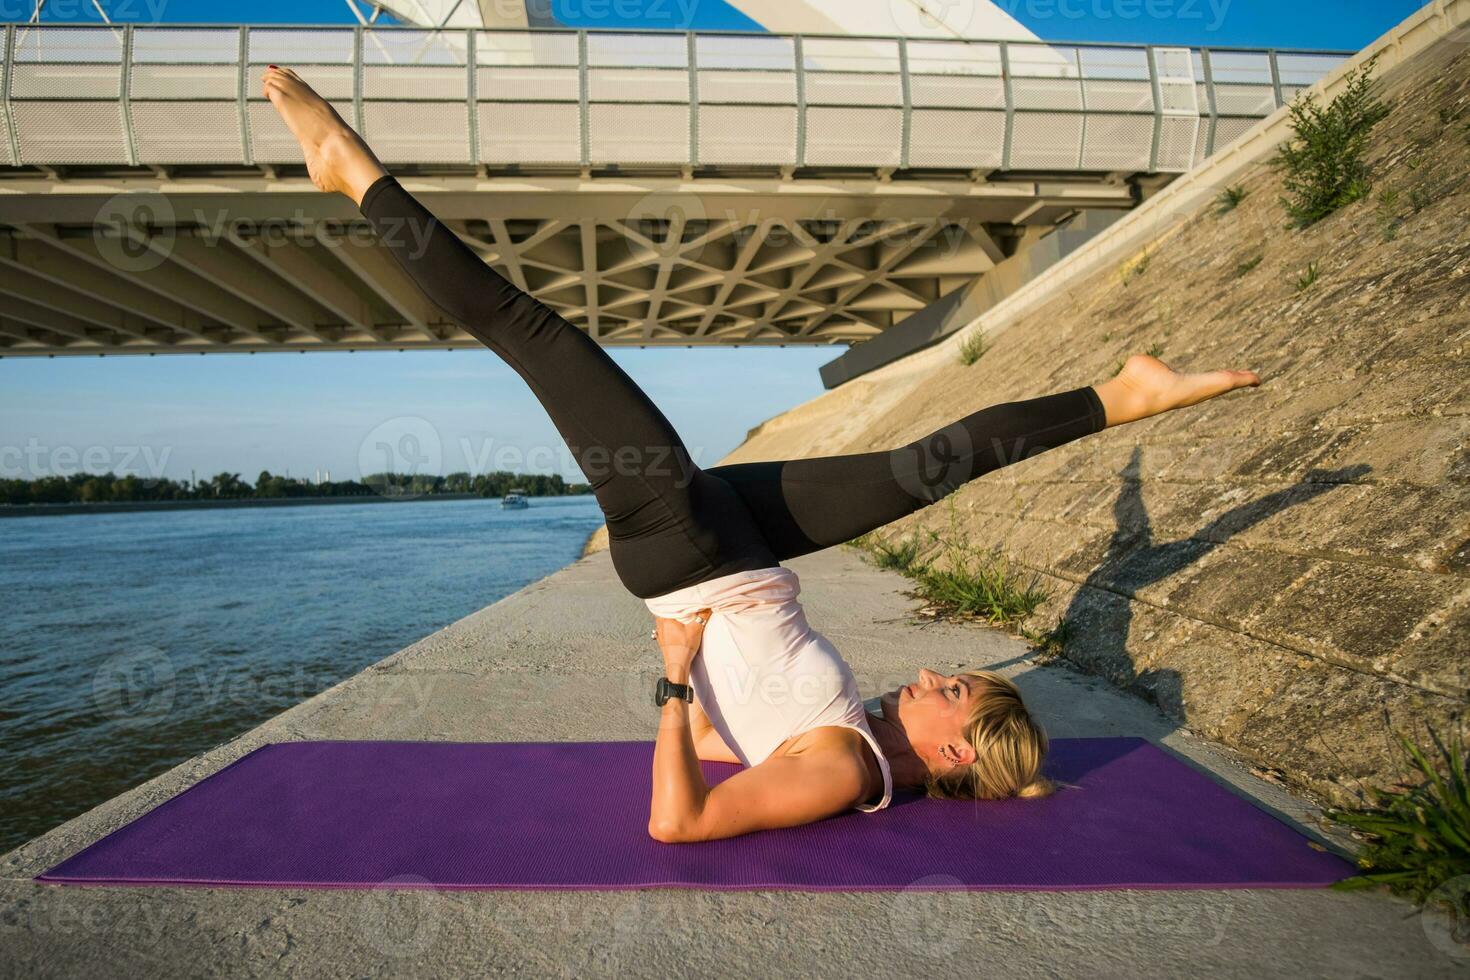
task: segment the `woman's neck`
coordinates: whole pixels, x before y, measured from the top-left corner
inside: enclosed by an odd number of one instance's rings
[[[927,765],[913,750],[905,733],[899,726],[882,716],[867,712],[867,720],[871,731],[889,765],[890,772],[895,790],[922,787],[929,773]]]

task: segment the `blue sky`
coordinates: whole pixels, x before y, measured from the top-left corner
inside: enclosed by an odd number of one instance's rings
[[[441,443],[442,470],[499,468],[562,473],[567,479],[581,479],[559,436],[522,380],[487,350],[463,351],[29,359],[0,359],[0,476],[39,476],[85,468],[182,478],[228,470],[252,479],[263,469],[306,476],[323,467],[339,478],[357,475],[360,448],[375,432],[424,419]],[[1375,38],[1420,6],[1411,0],[1000,0],[1000,5],[1045,39],[1357,49]],[[611,349],[610,354],[667,414],[702,465],[712,465],[741,441],[749,428],[822,392],[817,369],[845,348]],[[103,0],[116,21],[236,22],[247,9],[252,22],[352,22],[343,0],[253,0],[248,5],[204,0]],[[631,8],[693,10],[681,28],[753,29],[747,19],[718,0],[671,0],[657,5],[607,0],[553,0],[553,14],[568,26],[638,26],[639,20],[614,16]],[[44,19],[93,19],[89,1],[51,0]],[[31,0],[0,0],[0,19],[27,19]]]

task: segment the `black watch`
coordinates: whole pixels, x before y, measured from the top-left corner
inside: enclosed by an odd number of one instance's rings
[[[654,700],[657,706],[662,706],[671,698],[680,698],[692,704],[694,697],[692,685],[672,683],[667,677],[661,677],[656,684]]]

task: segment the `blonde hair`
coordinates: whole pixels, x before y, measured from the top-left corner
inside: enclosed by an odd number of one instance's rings
[[[929,774],[924,787],[927,796],[944,799],[1001,799],[1011,797],[1033,798],[1046,796],[1055,791],[1057,785],[1039,773],[1048,747],[1048,739],[1042,727],[1032,719],[1017,686],[995,671],[964,672],[974,683],[974,696],[969,716],[962,726],[962,735],[977,752],[974,762],[941,775]]]

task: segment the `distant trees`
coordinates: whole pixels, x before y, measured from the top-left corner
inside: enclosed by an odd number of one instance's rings
[[[591,489],[587,483],[567,483],[557,474],[521,474],[503,471],[485,474],[458,472],[446,475],[372,474],[360,482],[351,480],[322,483],[274,474],[262,469],[253,486],[236,473],[221,472],[190,487],[189,482],[106,473],[79,473],[66,476],[49,476],[33,480],[0,479],[0,504],[92,503],[177,500],[362,496],[372,494],[395,496],[427,496],[452,493],[473,493],[485,497],[501,497],[514,486],[535,497],[590,493]]]

